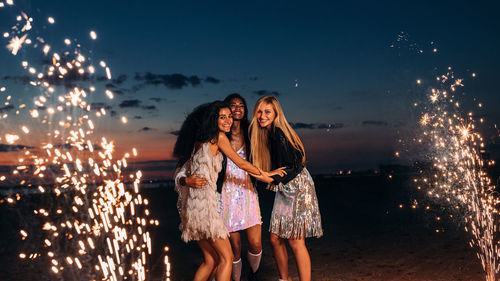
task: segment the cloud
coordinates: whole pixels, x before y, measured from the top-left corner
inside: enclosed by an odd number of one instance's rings
[[[14,76],[7,75],[2,78],[5,81],[9,81],[19,82],[24,85],[29,84],[32,79],[34,79],[33,77],[27,76],[26,75]]]
[[[304,123],[298,122],[296,123],[290,123],[291,127],[295,129],[327,129],[325,130],[339,129],[344,127],[344,123],[328,123],[330,124],[324,123]]]
[[[0,152],[6,152],[19,151],[25,149],[32,149],[35,148],[31,146],[19,145],[14,145],[4,144],[0,144]]]
[[[80,85],[79,86],[79,82],[86,82],[90,81],[99,82],[108,81],[107,77],[102,75],[98,75],[90,74],[89,72],[79,73],[77,67],[70,68],[66,67],[66,72],[64,76],[60,76],[58,72],[54,72],[54,74],[50,76],[46,76],[42,79],[38,79],[34,76],[21,75],[19,76],[4,76],[2,80],[10,80],[15,82],[19,82],[25,85],[30,83],[32,81],[41,81],[46,82],[53,86],[62,86],[69,89],[74,87],[85,88]],[[75,57],[71,55],[61,55],[59,62],[64,67],[67,63],[71,63],[74,61]],[[52,60],[48,59],[41,60],[41,67],[48,67],[53,66]]]
[[[111,110],[112,108],[113,107],[105,103],[101,102],[97,102],[95,103],[91,103],[91,108],[97,110],[103,109],[103,108],[107,110]]]
[[[104,85],[107,89],[112,90],[114,94],[120,95],[124,95],[127,92],[132,91],[129,89],[119,87],[125,82],[128,80],[128,76],[124,74],[121,74],[116,78],[109,81]]]
[[[257,81],[259,78],[257,76],[253,76],[248,78],[250,79],[248,80],[253,81]]]
[[[108,83],[104,85],[106,86],[105,87],[108,89],[113,90],[117,88],[118,87],[114,84],[112,83]]]
[[[140,108],[145,110],[152,111],[157,110],[157,107],[154,105],[142,105],[142,101],[138,100],[139,99],[135,99],[133,100],[126,100],[122,101],[119,105],[120,108]]]
[[[156,110],[157,109],[156,106],[152,105],[147,105],[149,106],[143,106],[142,108],[146,110]]]
[[[210,76],[208,76],[203,80],[208,83],[219,84],[221,81],[220,80]]]
[[[170,89],[181,89],[190,86],[194,87],[202,85],[204,83],[217,84],[221,83],[221,80],[212,76],[201,77],[197,75],[186,75],[178,73],[168,74],[160,74],[149,72],[141,73],[137,73],[131,78],[126,74],[121,74],[115,78],[110,80],[105,76],[91,74],[87,72],[80,74],[77,68],[67,69],[68,72],[61,78],[57,75],[47,76],[41,79],[54,86],[63,86],[69,89],[76,87],[83,88],[80,82],[86,82],[90,81],[103,83],[103,86],[111,90],[118,95],[122,95],[128,92],[136,92],[148,86],[164,86]],[[9,80],[27,85],[32,81],[38,81],[36,77],[27,75],[13,76],[3,76],[3,80]],[[66,58],[61,58],[60,62],[63,65],[72,60],[69,56]],[[42,63],[45,66],[52,66],[51,60],[43,60]],[[127,82],[131,80],[141,83],[133,85]],[[123,85],[130,84],[127,86]]]
[[[144,127],[138,130],[140,132],[152,131],[156,131],[156,129],[152,128],[145,126],[147,127]]]
[[[278,96],[282,95],[279,92],[275,91],[261,90],[257,90],[259,91],[254,91],[253,93],[259,96],[265,96],[269,95],[278,97]]]
[[[188,86],[192,86],[195,87],[201,85],[202,82],[216,84],[220,83],[219,79],[209,76],[203,79],[196,75],[187,76],[183,74],[178,73],[170,74],[157,74],[149,72],[143,73],[145,74],[136,73],[134,77],[135,81],[141,81],[142,83],[132,87],[133,92],[139,90],[148,85],[158,86],[162,85],[170,89],[181,89]]]
[[[386,126],[389,124],[385,121],[368,120],[364,121],[362,123],[363,126]]]
[[[130,90],[124,89],[116,89],[112,91],[114,94],[120,95],[124,95],[126,91],[127,92]]]
[[[144,117],[137,115],[132,118],[134,119],[141,119]]]
[[[150,98],[148,99],[158,103],[162,101],[163,101],[167,100],[163,98],[153,97],[154,98]]]
[[[126,100],[122,101],[119,105],[120,108],[133,108],[140,107],[140,106],[142,102],[140,100],[136,99],[132,100]]]
[[[120,75],[116,78],[112,80],[114,84],[120,85],[124,83],[128,78],[128,76],[124,74],[122,74]]]
[[[4,113],[9,111],[15,108],[14,106],[9,104],[9,105],[2,107],[0,107],[0,113]]]
[[[180,130],[177,130],[169,132],[169,134],[171,134],[175,136],[179,136]]]
[[[54,147],[59,149],[68,150],[77,149],[77,147],[68,143],[60,143],[62,144],[58,144],[54,145]],[[92,147],[94,151],[103,150],[102,146],[96,143],[97,144],[92,144]],[[85,151],[88,151],[89,149],[88,145],[86,144],[83,145]]]
[[[108,81],[107,77],[103,76],[94,76],[87,73],[81,74],[77,72],[76,68],[72,68],[74,69],[69,69],[67,73],[61,79],[58,75],[46,76],[41,80],[33,76],[22,75],[18,76],[4,76],[3,79],[5,81],[9,81],[8,80],[21,83],[21,84],[26,85],[33,81],[41,81],[46,82],[53,86],[62,86],[68,89],[71,89],[75,87],[84,88],[79,82],[85,82],[92,81],[99,82]]]

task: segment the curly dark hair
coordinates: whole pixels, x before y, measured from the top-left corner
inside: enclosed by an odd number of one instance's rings
[[[236,93],[233,93],[229,95],[223,100],[229,105],[230,105],[231,100],[236,98],[241,100],[244,106],[244,115],[240,122],[240,127],[243,133],[245,146],[246,148],[246,153],[248,157],[251,155],[250,150],[249,128],[248,111],[248,109],[246,101],[240,94]],[[230,138],[230,133],[228,137]]]
[[[217,141],[219,133],[218,123],[219,113],[222,108],[229,108],[228,104],[222,101],[213,101],[210,105],[204,116],[202,121],[202,125],[199,130],[196,136],[196,142],[202,143],[214,140]]]
[[[196,139],[196,135],[202,125],[203,118],[210,107],[210,103],[205,103],[195,108],[191,113],[186,116],[186,118],[181,127],[174,147],[173,156],[178,159],[178,166],[182,166],[190,157],[193,150]]]
[[[218,123],[217,123],[219,115],[220,109],[225,108],[230,108],[227,104],[221,101],[215,101],[215,102],[203,104],[195,108],[186,118],[182,125],[176,142],[174,148],[173,156],[178,159],[178,166],[181,166],[188,161],[194,148],[196,143],[202,143],[213,140],[217,140],[219,132]]]

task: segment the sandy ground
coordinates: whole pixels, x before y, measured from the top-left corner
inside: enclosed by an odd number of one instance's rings
[[[319,239],[311,238],[307,240],[312,262],[312,280],[423,280],[484,280],[483,271],[474,251],[468,244],[468,236],[456,222],[444,219],[436,223],[435,216],[447,216],[447,211],[439,213],[404,207],[400,209],[399,204],[406,205],[415,198],[421,196],[406,182],[407,177],[397,178],[390,181],[383,177],[360,177],[324,180],[316,179],[316,183],[325,235]],[[190,280],[201,261],[201,255],[195,243],[180,243],[179,232],[174,232],[179,219],[174,215],[163,220],[168,226],[161,227],[174,230],[168,232],[169,239],[163,239],[171,248],[170,256],[173,261],[173,280]],[[263,222],[263,256],[260,273],[260,280],[278,280],[278,274],[269,241],[268,222],[274,197],[272,192],[261,190],[260,194]],[[293,280],[299,280],[292,252],[289,249],[289,268]],[[245,281],[248,268],[245,268],[243,275]]]
[[[436,212],[426,211],[422,208],[414,209],[406,207],[411,200],[420,196],[407,182],[408,176],[395,177],[392,181],[382,176],[376,177],[358,177],[327,179],[315,178],[325,235],[319,239],[311,238],[307,240],[312,262],[312,280],[325,281],[350,280],[410,280],[414,281],[435,280],[485,280],[482,268],[474,250],[468,246],[468,236],[456,222],[446,219],[448,212]],[[201,253],[195,243],[182,243],[178,228],[179,218],[175,208],[176,194],[170,186],[164,186],[160,188],[144,190],[144,194],[151,199],[151,213],[160,220],[161,225],[151,231],[154,244],[150,280],[163,280],[162,250],[164,246],[170,247],[169,256],[172,263],[172,280],[191,280],[197,267],[201,262]],[[0,271],[0,280],[57,280],[43,268],[30,266],[18,260],[17,255],[20,247],[16,214],[11,210],[1,206],[0,218],[3,228],[1,234],[0,257],[4,266]],[[271,191],[259,190],[260,194],[263,222],[263,255],[260,273],[260,280],[278,280],[278,274],[269,241],[268,222],[274,196]],[[289,250],[289,268],[293,280],[299,280],[292,252]],[[247,264],[243,254],[244,268],[242,280],[246,280]],[[444,217],[438,223],[434,220],[436,215]],[[244,242],[243,253],[247,249]],[[405,207],[399,208],[402,203]]]

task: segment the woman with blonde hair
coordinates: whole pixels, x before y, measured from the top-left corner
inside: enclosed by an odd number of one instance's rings
[[[288,255],[285,243],[286,238],[294,254],[301,281],[311,281],[311,266],[310,257],[305,244],[305,237],[319,237],[323,234],[318,204],[313,180],[305,167],[305,154],[304,147],[299,137],[287,121],[278,100],[272,96],[264,96],[257,101],[250,127],[251,157],[253,164],[260,169],[266,171],[285,166],[286,175],[276,175],[269,177],[265,177],[264,181],[269,182],[268,188],[276,192],[274,204],[270,222],[270,238],[279,272],[280,280],[289,280],[288,269]]]

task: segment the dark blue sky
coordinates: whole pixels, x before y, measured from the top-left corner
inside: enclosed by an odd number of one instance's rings
[[[238,92],[247,98],[251,109],[261,92],[277,92],[289,122],[300,122],[315,128],[297,130],[304,140],[311,170],[315,172],[329,172],[335,169],[365,169],[392,161],[399,130],[411,127],[415,121],[412,103],[421,100],[432,85],[435,74],[444,72],[446,67],[453,66],[458,76],[464,77],[466,95],[477,97],[488,106],[484,109],[492,125],[500,120],[497,81],[499,74],[500,19],[496,14],[500,7],[497,1],[482,2],[432,1],[357,1],[342,3],[334,1],[218,1],[214,3],[200,1],[15,1],[16,7],[0,8],[0,31],[7,31],[20,9],[34,17],[38,34],[57,48],[63,48],[63,38],[76,38],[97,60],[104,59],[111,67],[114,79],[123,74],[122,81],[114,81],[115,90],[124,92],[109,104],[116,111],[131,116],[128,127],[117,129],[112,122],[100,124],[126,146],[134,142],[139,149],[144,146],[144,160],[172,159],[170,153],[175,137],[169,133],[179,127],[186,113],[198,104],[223,97],[232,92]],[[6,50],[0,53],[0,77],[25,75],[18,62],[31,54],[22,50],[15,58]],[[19,103],[33,95],[29,87],[4,78],[1,82],[17,90],[15,97]],[[91,29],[97,32],[99,40],[91,41],[88,34]],[[327,132],[321,124],[330,124],[336,128]],[[47,16],[55,17],[55,25],[47,24]],[[161,75],[182,74],[168,79]],[[396,41],[402,31],[405,41]],[[104,98],[95,96],[92,101],[101,102]],[[133,140],[123,137],[136,133]],[[416,85],[416,79],[422,79],[423,85]],[[471,79],[471,72],[477,73],[477,78]],[[156,153],[148,152],[153,147]]]

